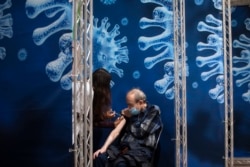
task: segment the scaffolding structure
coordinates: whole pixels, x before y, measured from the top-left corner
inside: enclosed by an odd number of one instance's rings
[[[93,142],[92,107],[92,101],[93,97],[92,86],[92,50],[93,12],[93,0],[74,0],[73,3],[73,56],[72,79],[72,96],[73,100],[72,105],[73,105],[72,109],[73,131],[73,150],[69,150],[74,152],[74,167],[92,167],[93,165],[92,155],[93,149]]]
[[[174,0],[173,3],[173,8],[174,18],[173,16],[174,24],[174,80],[175,102],[175,112],[176,146],[176,167],[187,167],[188,163],[187,162],[187,119],[186,92],[186,56],[185,43],[186,39],[185,34],[185,0]]]
[[[224,94],[225,118],[224,123],[225,121],[225,167],[233,167],[234,148],[233,144],[233,92],[233,88],[232,83],[233,85],[232,68],[232,46],[231,19],[231,5],[230,0],[223,0],[222,8],[223,12],[222,11],[223,19],[223,45],[224,65]]]
[[[250,0],[231,0],[231,6],[241,6],[248,5],[250,8]]]
[[[245,167],[250,166],[250,158],[246,157],[234,157],[234,128],[233,97],[233,75],[232,77],[233,71],[232,72],[233,66],[232,58],[233,60],[232,51],[232,42],[231,21],[231,7],[234,6],[243,6],[247,5],[250,6],[250,0],[223,0],[223,4],[222,5],[223,9],[222,13],[223,17],[223,33],[224,65],[224,84],[225,104],[224,102],[225,108],[225,167]]]

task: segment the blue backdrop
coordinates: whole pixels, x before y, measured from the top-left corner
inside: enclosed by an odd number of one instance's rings
[[[71,71],[72,65],[71,38],[72,26],[72,3],[67,0],[0,0],[0,126],[0,166],[15,166],[48,167],[52,166],[69,167],[73,165],[72,154],[68,152],[72,142],[72,102],[71,83],[68,75]],[[112,75],[112,107],[118,112],[126,106],[125,95],[128,90],[137,86],[147,93],[149,102],[159,105],[162,111],[162,117],[164,128],[160,141],[160,148],[157,166],[175,166],[175,127],[173,77],[173,10],[171,1],[151,0],[147,1],[141,0],[94,0],[93,55],[93,62],[94,70],[100,67],[106,68]],[[221,6],[220,1],[195,1],[186,1],[186,21],[187,107],[188,155],[188,166],[195,167],[224,167],[224,115],[222,23]],[[232,15],[234,94],[234,118],[235,133],[234,154],[238,157],[249,156],[249,140],[250,136],[248,132],[250,92],[249,80],[250,64],[250,34],[249,7],[242,7],[232,8]]]
[[[72,96],[71,90],[63,90],[59,82],[51,81],[46,70],[47,64],[57,59],[61,49],[59,46],[59,38],[64,34],[72,30],[62,29],[57,32],[52,32],[45,26],[52,25],[63,14],[62,10],[52,17],[48,17],[49,9],[42,5],[42,1],[30,1],[35,3],[33,4],[24,0],[1,0],[0,3],[0,38],[0,84],[0,167],[22,166],[39,167],[72,166],[71,155],[68,151],[71,145],[72,132],[71,121],[71,107]],[[40,31],[42,42],[35,44],[35,29],[46,27]],[[34,17],[28,17],[27,11],[35,13]],[[51,9],[58,9],[56,4],[51,4]],[[70,3],[63,6],[71,7]],[[51,33],[46,37],[48,31]]]

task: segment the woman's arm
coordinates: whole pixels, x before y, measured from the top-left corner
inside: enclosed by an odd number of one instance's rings
[[[126,119],[122,118],[121,122],[117,125],[115,129],[112,130],[105,142],[103,146],[98,150],[94,153],[93,157],[94,159],[101,153],[107,152],[106,151],[107,149],[112,142],[118,137],[126,122]]]

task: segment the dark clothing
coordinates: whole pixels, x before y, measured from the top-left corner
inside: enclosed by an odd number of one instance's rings
[[[114,128],[113,121],[114,120],[106,117],[107,113],[107,112],[111,110],[111,106],[109,105],[101,105],[103,106],[97,108],[100,110],[95,111],[94,109],[93,112],[93,125],[96,127],[101,127]],[[94,107],[97,104],[93,104]]]
[[[94,122],[94,127],[105,128],[114,128],[114,120],[112,119],[108,120],[107,120],[96,122]]]
[[[160,110],[158,106],[154,105],[150,105],[148,104],[146,109],[138,115],[127,118],[126,124],[123,130],[122,135],[120,141],[117,145],[112,144],[107,150],[108,159],[105,167],[116,167],[119,165],[126,165],[130,167],[149,167],[151,161],[153,150],[157,141],[157,136],[156,135],[157,131],[161,128],[162,124],[160,114]],[[98,161],[99,157],[94,160]],[[94,166],[95,164],[97,162],[94,162]]]
[[[121,140],[121,142],[125,142],[129,143],[132,142],[137,141],[140,145],[150,147],[148,148],[153,148],[156,142],[156,138],[155,134],[156,132],[161,126],[160,110],[158,106],[154,105],[150,105],[148,104],[146,109],[138,115],[127,119],[128,124],[127,124],[125,132]]]

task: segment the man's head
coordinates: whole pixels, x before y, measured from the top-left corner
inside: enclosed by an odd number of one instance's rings
[[[135,88],[131,90],[127,93],[126,100],[128,107],[132,115],[136,115],[140,113],[139,112],[143,111],[146,107],[146,96],[144,92],[139,89]]]

